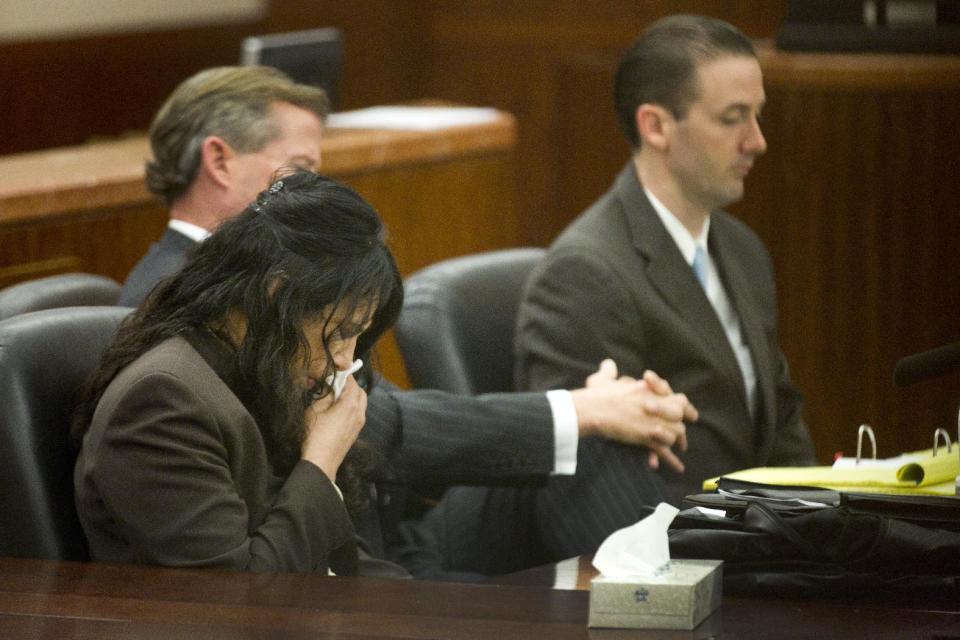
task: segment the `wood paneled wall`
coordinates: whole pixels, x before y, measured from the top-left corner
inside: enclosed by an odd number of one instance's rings
[[[868,422],[875,428],[881,455],[933,446],[933,428],[946,427],[956,437],[960,374],[906,388],[896,388],[892,381],[893,368],[902,356],[960,340],[960,175],[955,160],[960,154],[960,58],[867,55],[791,54],[762,51],[768,102],[762,119],[769,150],[748,180],[746,197],[733,210],[761,234],[770,249],[778,272],[782,341],[794,373],[808,398],[806,416],[816,432],[821,457],[855,448],[857,425]]]
[[[681,1],[673,0],[582,2],[567,0],[528,2],[493,0],[455,4],[438,1],[426,3],[424,52],[430,61],[420,82],[423,95],[434,95],[475,104],[491,104],[515,114],[520,124],[519,151],[522,234],[528,244],[547,245],[574,215],[603,192],[630,152],[617,127],[612,108],[612,76],[621,53],[647,24],[662,16],[679,12],[701,13],[730,19],[752,36],[772,34],[782,20],[781,2],[768,0],[753,2],[721,0]]]
[[[0,154],[80,144],[93,137],[118,135],[131,130],[145,130],[158,106],[180,81],[204,67],[238,62],[240,40],[259,28],[254,25],[226,25],[185,30],[96,36],[48,41],[5,43],[0,46]]]
[[[343,109],[422,98],[417,79],[423,68],[418,41],[421,31],[422,0],[398,1],[376,0],[272,0],[269,15],[260,21],[159,31],[88,36],[48,40],[0,43],[0,154],[80,144],[94,137],[120,135],[128,131],[145,131],[156,109],[179,82],[205,67],[238,63],[242,38],[250,35],[304,29],[322,26],[338,26],[344,31],[346,53],[341,95]]]
[[[733,209],[768,242],[778,273],[783,344],[796,380],[808,398],[806,414],[824,463],[835,450],[853,448],[857,424],[868,421],[877,428],[882,455],[929,446],[934,425],[955,428],[960,375],[897,390],[890,381],[894,362],[909,353],[960,340],[960,217],[957,213],[960,103],[956,71],[888,70],[882,64],[857,73],[864,59],[849,55],[833,65],[855,72],[823,83],[816,61],[767,71],[768,104],[763,125],[771,148],[747,182],[747,198]],[[668,12],[697,12],[726,18],[753,37],[771,37],[785,18],[785,0],[526,0],[471,0],[463,3],[444,0],[272,0],[270,17],[257,25],[0,48],[0,80],[5,88],[0,152],[78,142],[89,136],[145,127],[159,101],[181,78],[201,67],[235,61],[241,34],[335,25],[345,33],[346,60],[341,94],[345,108],[428,97],[499,107],[516,115],[519,125],[517,164],[521,242],[544,246],[607,186],[630,153],[615,124],[610,98],[613,70],[622,51],[643,27]],[[117,86],[125,87],[121,106]]]

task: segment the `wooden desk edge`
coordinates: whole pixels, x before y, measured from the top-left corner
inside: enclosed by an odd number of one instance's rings
[[[146,135],[121,140],[11,155],[0,160],[0,225],[28,222],[59,215],[78,214],[111,207],[147,204],[156,200],[144,187],[144,166],[151,153]],[[497,119],[488,123],[425,131],[326,129],[323,146],[323,172],[334,177],[368,173],[386,168],[510,150],[515,146],[517,134],[516,119],[510,113],[500,112]]]
[[[767,85],[811,89],[896,91],[921,89],[940,90],[960,86],[960,55],[905,54],[860,52],[812,52],[779,50],[771,39],[754,42]]]

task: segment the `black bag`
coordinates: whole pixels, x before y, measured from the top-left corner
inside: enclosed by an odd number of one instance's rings
[[[960,497],[910,496],[847,493],[818,488],[773,486],[721,478],[716,493],[689,496],[683,500],[686,507],[675,519],[669,533],[672,558],[708,558],[724,560],[724,587],[729,591],[811,593],[888,590],[897,589],[957,588],[960,583]],[[725,510],[725,517],[709,516],[694,507],[704,507]]]

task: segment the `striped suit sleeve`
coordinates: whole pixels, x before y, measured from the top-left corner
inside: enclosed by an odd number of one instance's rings
[[[544,393],[519,393],[489,394],[471,397],[430,390],[403,391],[381,384],[370,393],[364,437],[373,443],[386,457],[395,473],[406,481],[425,478],[450,484],[491,484],[510,483],[544,477],[552,471],[554,464],[553,423],[548,401]]]

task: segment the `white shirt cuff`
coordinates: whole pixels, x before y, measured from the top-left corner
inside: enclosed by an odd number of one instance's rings
[[[570,391],[564,390],[551,390],[546,393],[547,398],[550,405],[554,426],[555,457],[553,475],[572,475],[576,472],[577,460],[577,450],[579,439],[578,419]]]

